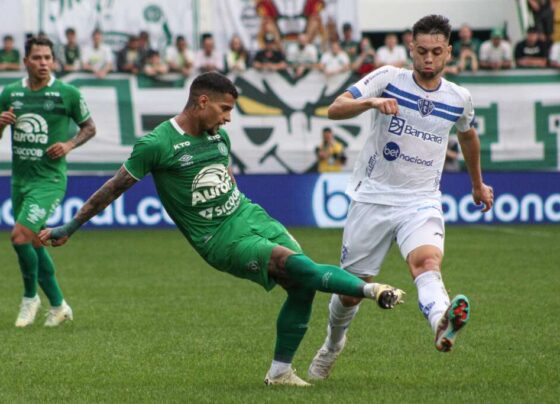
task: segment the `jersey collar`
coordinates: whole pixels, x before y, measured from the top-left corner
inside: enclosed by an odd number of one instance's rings
[[[22,79],[22,86],[25,87],[29,87],[28,85],[29,77],[27,76]],[[51,87],[55,80],[55,78],[52,74],[50,77],[49,83],[48,81],[47,87]]]
[[[178,133],[182,135],[185,135],[185,133],[178,124],[175,118],[176,117],[174,117],[170,119],[171,124]]]

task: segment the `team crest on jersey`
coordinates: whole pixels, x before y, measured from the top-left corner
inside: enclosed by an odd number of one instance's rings
[[[425,117],[431,114],[434,109],[434,105],[432,101],[425,99],[420,98],[422,99],[418,99],[417,103],[418,109],[420,113],[423,117]]]
[[[227,146],[223,143],[219,143],[218,145],[218,149],[221,154],[225,156],[229,155],[228,154]]]
[[[55,104],[54,101],[50,100],[46,100],[43,105],[43,109],[46,111],[51,111],[55,108]]]

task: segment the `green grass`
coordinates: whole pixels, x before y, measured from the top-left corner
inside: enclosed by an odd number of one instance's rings
[[[396,248],[392,250],[379,279],[407,290],[407,303],[393,311],[381,311],[372,304],[364,304],[349,332],[349,343],[330,379],[307,389],[265,387],[262,381],[269,365],[274,343],[276,315],[285,295],[279,287],[268,294],[255,285],[208,268],[177,231],[80,231],[65,248],[51,250],[58,267],[59,278],[67,299],[74,309],[75,322],[55,329],[44,329],[41,317],[31,328],[21,330],[13,327],[22,289],[15,254],[11,249],[8,233],[0,233],[0,402],[231,402],[246,403],[277,402],[474,402],[559,402],[560,346],[558,320],[560,309],[560,226],[481,227],[449,227],[443,273],[450,294],[465,293],[472,299],[472,320],[458,340],[457,348],[447,355],[435,351],[431,331],[417,308],[416,291]],[[320,262],[337,263],[341,233],[337,230],[293,229],[293,233],[311,257]],[[325,335],[328,296],[320,293],[316,300],[311,326],[294,363],[302,376]]]

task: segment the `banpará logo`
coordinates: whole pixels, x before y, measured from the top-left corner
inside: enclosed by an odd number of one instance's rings
[[[384,147],[383,154],[384,158],[388,161],[393,161],[399,158],[407,162],[415,164],[422,165],[429,167],[433,166],[433,160],[424,160],[417,156],[410,156],[405,154],[401,152],[399,145],[393,142],[388,142]]]
[[[433,102],[430,100],[420,98],[417,101],[418,110],[423,117],[425,117],[431,114],[435,107],[434,106]]]
[[[399,136],[402,134],[406,120],[398,117],[397,116],[393,116],[389,124],[389,128],[388,130],[389,132]]]
[[[405,119],[393,116],[389,124],[388,132],[389,132],[398,136],[401,136],[403,133],[409,135],[419,138],[424,141],[435,142],[433,143],[442,144],[443,142],[443,137],[427,132],[419,130],[408,124]]]

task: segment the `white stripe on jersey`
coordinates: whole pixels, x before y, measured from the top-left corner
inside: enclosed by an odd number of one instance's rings
[[[385,66],[367,75],[347,90],[356,98],[384,97],[396,99],[399,105],[399,115],[384,115],[373,109],[372,123],[369,135],[355,165],[352,177],[346,191],[352,199],[361,202],[400,206],[412,203],[419,198],[431,198],[438,199],[441,195],[439,187],[450,130],[455,125],[460,132],[467,131],[474,122],[474,111],[470,93],[462,87],[443,79],[438,89],[431,91],[426,90],[417,84],[411,71],[390,66]]]

